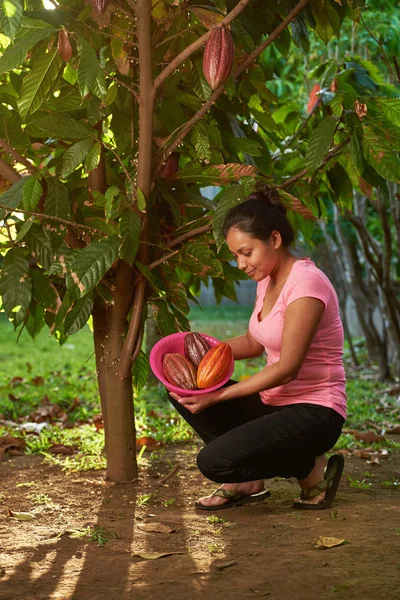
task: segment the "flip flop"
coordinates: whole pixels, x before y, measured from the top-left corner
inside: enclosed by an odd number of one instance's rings
[[[212,511],[220,510],[249,503],[260,502],[270,497],[270,491],[265,489],[258,493],[249,495],[244,494],[234,490],[230,490],[220,487],[211,494],[211,497],[217,496],[225,498],[229,501],[221,505],[211,506],[205,505],[199,502],[195,502],[196,509]]]
[[[293,502],[293,508],[300,510],[320,510],[328,508],[331,506],[335,498],[343,471],[344,465],[344,456],[336,454],[329,458],[323,481],[308,489],[301,491],[300,500],[308,500],[320,494],[324,491],[326,492],[324,500],[316,504],[297,502]]]

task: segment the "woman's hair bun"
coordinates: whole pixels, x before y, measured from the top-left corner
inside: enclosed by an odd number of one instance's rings
[[[261,182],[257,182],[256,187],[254,192],[247,197],[247,200],[255,200],[263,202],[270,205],[274,207],[286,217],[287,210],[285,206],[281,203],[280,199],[279,194],[276,188],[272,187],[267,184]]]

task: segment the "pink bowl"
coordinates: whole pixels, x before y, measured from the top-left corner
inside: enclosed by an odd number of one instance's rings
[[[188,396],[208,393],[218,389],[224,385],[230,378],[234,369],[234,362],[233,357],[227,376],[216,385],[207,389],[195,390],[188,390],[175,386],[167,381],[164,376],[162,365],[163,358],[166,353],[179,353],[184,355],[184,337],[189,332],[179,332],[165,337],[158,341],[151,350],[149,359],[151,368],[154,374],[159,380],[169,391],[174,392],[181,396]],[[212,348],[222,342],[221,341],[206,334],[201,334],[210,344]]]

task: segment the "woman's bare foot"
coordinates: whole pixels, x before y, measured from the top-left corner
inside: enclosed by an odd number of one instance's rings
[[[315,464],[314,468],[311,472],[306,478],[302,480],[298,480],[302,490],[306,490],[311,488],[317,484],[324,480],[324,474],[327,463],[327,460],[325,454],[315,457]],[[306,504],[317,504],[323,500],[324,500],[326,492],[325,491],[320,494],[306,500],[302,500],[299,498],[295,499],[295,502],[300,502]]]
[[[230,490],[241,492],[245,495],[250,495],[255,494],[261,492],[264,488],[264,484],[263,480],[257,480],[257,481],[241,483],[237,484],[223,484],[223,488]],[[202,504],[206,506],[218,506],[227,503],[229,500],[220,496],[213,496],[209,496],[198,498],[198,503]]]

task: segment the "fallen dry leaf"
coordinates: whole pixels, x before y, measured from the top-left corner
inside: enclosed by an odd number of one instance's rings
[[[32,513],[24,512],[18,512],[8,509],[8,513],[9,517],[13,518],[20,521],[26,521],[34,519],[35,517]]]
[[[136,445],[137,449],[139,449],[144,446],[146,446],[146,450],[151,451],[159,448],[160,446],[160,442],[153,438],[148,436],[144,436],[139,438],[136,440]]]
[[[392,427],[386,431],[388,432],[386,433],[393,434],[400,434],[400,425],[396,425],[396,426]]]
[[[385,440],[384,436],[376,434],[375,432],[371,431],[365,432],[361,432],[354,430],[351,431],[352,434],[357,440],[362,441],[369,443],[377,442],[380,441]]]
[[[166,552],[158,552],[152,553],[140,552],[132,553],[131,556],[133,557],[137,557],[142,558],[148,560],[153,560],[176,554],[184,554],[184,552],[177,552],[173,551],[169,552],[168,551]]]
[[[18,454],[22,454],[25,450],[26,446],[26,442],[24,438],[15,437],[10,435],[7,435],[0,437],[0,460],[6,451],[13,451],[13,450],[18,452]]]
[[[136,526],[143,531],[148,532],[167,533],[171,533],[176,531],[176,528],[172,528],[169,526],[165,524],[158,522],[155,522],[151,523],[141,523]]]
[[[44,384],[44,378],[41,376],[37,376],[31,379],[32,383],[36,386],[39,386]]]
[[[70,455],[75,453],[77,449],[75,446],[66,445],[62,444],[55,444],[50,447],[47,451],[53,454],[57,454]]]
[[[318,536],[319,537],[315,538],[314,543],[315,547],[320,548],[330,548],[345,544],[348,541],[345,539],[339,539],[334,537]]]

